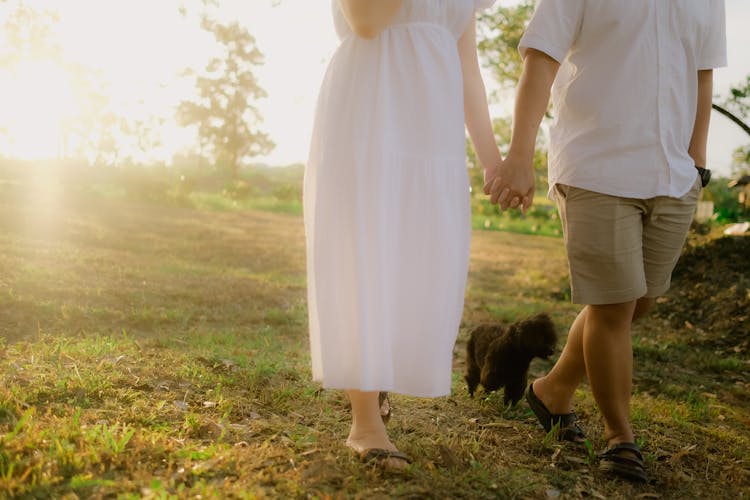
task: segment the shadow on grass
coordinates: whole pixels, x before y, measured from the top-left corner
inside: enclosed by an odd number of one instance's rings
[[[563,333],[578,310],[567,302],[564,250],[560,239],[491,232],[475,232],[463,325],[456,348],[452,396],[433,399],[393,396],[394,414],[388,429],[396,443],[416,460],[407,474],[393,477],[361,463],[342,445],[350,423],[346,400],[339,391],[325,391],[310,380],[304,274],[304,239],[300,217],[251,210],[215,211],[63,190],[34,191],[26,185],[1,183],[0,190],[0,362],[0,496],[159,498],[163,497],[384,498],[529,498],[738,497],[749,492],[747,397],[743,353],[722,357],[682,342],[682,332],[657,317],[638,326],[635,345],[636,373],[633,418],[654,481],[638,488],[602,477],[586,452],[546,440],[524,402],[512,409],[501,408],[502,394],[469,398],[462,377],[466,329],[481,321],[510,321],[541,310],[548,311]],[[586,385],[577,394],[577,410],[595,448],[602,445],[601,420]],[[531,377],[545,373],[552,361],[532,363]]]

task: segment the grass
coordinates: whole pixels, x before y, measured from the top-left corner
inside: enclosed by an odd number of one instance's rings
[[[546,193],[536,192],[532,206],[524,216],[517,211],[500,211],[497,205],[492,205],[487,197],[476,188],[472,195],[472,228],[476,230],[501,231],[514,233],[558,237],[562,237],[562,228],[555,204],[547,197]]]
[[[341,445],[348,429],[348,404],[340,392],[323,390],[310,380],[304,270],[304,237],[300,216],[243,207],[229,210],[156,202],[66,185],[51,189],[22,180],[0,183],[0,497],[41,498],[593,498],[747,498],[750,494],[750,407],[747,351],[724,356],[688,343],[690,333],[655,317],[637,326],[635,334],[636,377],[634,382],[633,423],[644,448],[652,482],[637,487],[600,476],[592,452],[602,447],[601,420],[586,384],[579,389],[577,410],[589,435],[591,450],[577,450],[546,439],[525,403],[506,410],[500,393],[469,398],[462,377],[466,328],[481,321],[508,321],[539,310],[549,311],[563,333],[577,312],[570,302],[562,239],[479,230],[474,233],[463,325],[456,345],[452,396],[432,400],[393,395],[394,416],[388,427],[396,443],[416,460],[406,475],[387,475],[359,462]],[[544,373],[550,362],[534,361],[530,376]]]

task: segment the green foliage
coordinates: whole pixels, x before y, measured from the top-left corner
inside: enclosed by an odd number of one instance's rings
[[[747,75],[745,81],[737,84],[731,88],[729,92],[730,94],[725,101],[725,103],[734,113],[747,118],[750,114],[750,75]]]
[[[747,75],[745,81],[737,84],[730,88],[728,97],[727,95],[721,104],[714,104],[714,109],[721,113],[734,122],[741,128],[750,135],[750,126],[747,121],[750,117],[750,75]],[[734,159],[733,168],[734,174],[738,176],[743,174],[750,173],[750,144],[739,148],[734,152],[733,159]]]
[[[100,187],[110,185],[109,193],[117,193],[117,187],[122,195],[134,200],[154,202],[165,202],[182,205],[190,205],[189,196],[192,191],[192,180],[179,171],[159,166],[147,167],[131,165],[127,167],[112,170],[111,175],[102,178],[103,182]]]
[[[715,178],[704,188],[702,196],[705,201],[713,201],[714,205],[714,214],[718,223],[736,222],[742,218],[744,214],[744,208],[739,201],[737,189],[728,187],[729,179],[723,178]]]
[[[490,230],[524,234],[529,234],[558,237],[562,236],[562,230],[557,210],[553,203],[547,199],[545,195],[539,194],[535,197],[532,207],[525,215],[516,210],[502,212],[496,204],[491,204],[489,198],[482,193],[478,194],[472,194],[472,228],[477,229]]]
[[[256,100],[266,96],[253,73],[254,68],[263,63],[263,56],[256,46],[254,37],[237,22],[222,24],[205,17],[202,23],[202,28],[212,34],[222,49],[223,55],[209,60],[202,75],[194,78],[199,99],[183,101],[177,109],[177,121],[184,126],[197,126],[198,136],[205,153],[209,154],[215,164],[226,165],[234,178],[238,175],[239,165],[246,159],[271,152],[274,145],[267,135],[256,128],[262,118],[253,104]]]
[[[493,206],[483,191],[483,172],[478,163],[471,143],[467,139],[467,156],[470,169],[469,173],[472,192],[472,224],[475,229],[499,230],[520,233],[559,236],[561,232],[555,208],[545,197],[548,188],[547,175],[547,155],[546,146],[541,134],[538,135],[533,162],[536,176],[536,194],[533,208],[524,216],[517,211],[501,212],[497,206]],[[498,83],[502,91],[508,90],[515,86],[522,69],[522,60],[517,48],[526,26],[534,10],[534,1],[526,0],[514,6],[506,7],[497,7],[481,13],[477,24],[478,50],[483,64]],[[501,152],[505,155],[510,142],[512,126],[511,119],[507,117],[493,119],[493,130],[499,143]]]
[[[518,45],[534,9],[534,2],[530,0],[523,0],[518,5],[507,7],[500,7],[482,12],[479,17],[477,27],[478,47],[483,63],[489,70],[498,83],[503,87],[514,86],[520,75],[522,67],[522,62],[518,49]]]
[[[65,185],[106,198],[123,198],[129,200],[177,206],[188,206],[225,211],[246,210],[254,209],[298,215],[302,214],[302,166],[270,167],[255,165],[241,168],[236,178],[229,177],[227,172],[194,161],[183,161],[172,167],[131,165],[115,168],[99,168],[81,167],[74,164],[60,166],[57,171],[60,181]],[[25,162],[0,161],[0,175],[4,168],[15,171],[16,182],[25,183],[29,182],[25,175],[18,175]],[[37,170],[29,166],[29,172]]]
[[[740,176],[746,174],[750,174],[750,144],[743,146],[736,149],[733,154],[733,171],[736,176]]]
[[[483,172],[478,163],[471,141],[467,139],[467,163],[469,167],[469,177],[471,189],[472,227],[476,229],[496,230],[527,234],[537,234],[551,236],[561,236],[561,230],[556,209],[546,197],[548,187],[547,176],[547,153],[539,136],[538,146],[535,150],[533,163],[536,176],[536,195],[531,209],[524,215],[515,210],[502,212],[497,205],[491,204],[488,196],[483,193],[484,177]],[[509,118],[497,118],[493,120],[493,133],[498,140],[501,152],[505,155],[510,140],[511,130],[511,124]]]

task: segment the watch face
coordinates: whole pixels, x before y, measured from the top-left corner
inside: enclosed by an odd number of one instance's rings
[[[711,170],[703,167],[696,166],[697,171],[698,170],[701,180],[702,187],[703,187],[707,186],[710,181],[711,177]]]

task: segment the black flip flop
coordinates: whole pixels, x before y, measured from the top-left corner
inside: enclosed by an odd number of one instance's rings
[[[547,434],[555,428],[557,432],[557,439],[561,441],[567,441],[580,444],[585,441],[585,434],[579,424],[576,414],[573,412],[565,414],[552,414],[538,397],[533,393],[533,384],[529,384],[525,397],[527,402]]]
[[[647,482],[648,478],[646,474],[642,455],[637,444],[629,442],[623,442],[612,445],[599,454],[600,462],[599,469],[604,472],[613,474],[631,482],[643,483]],[[621,454],[621,452],[627,452],[627,454]]]

